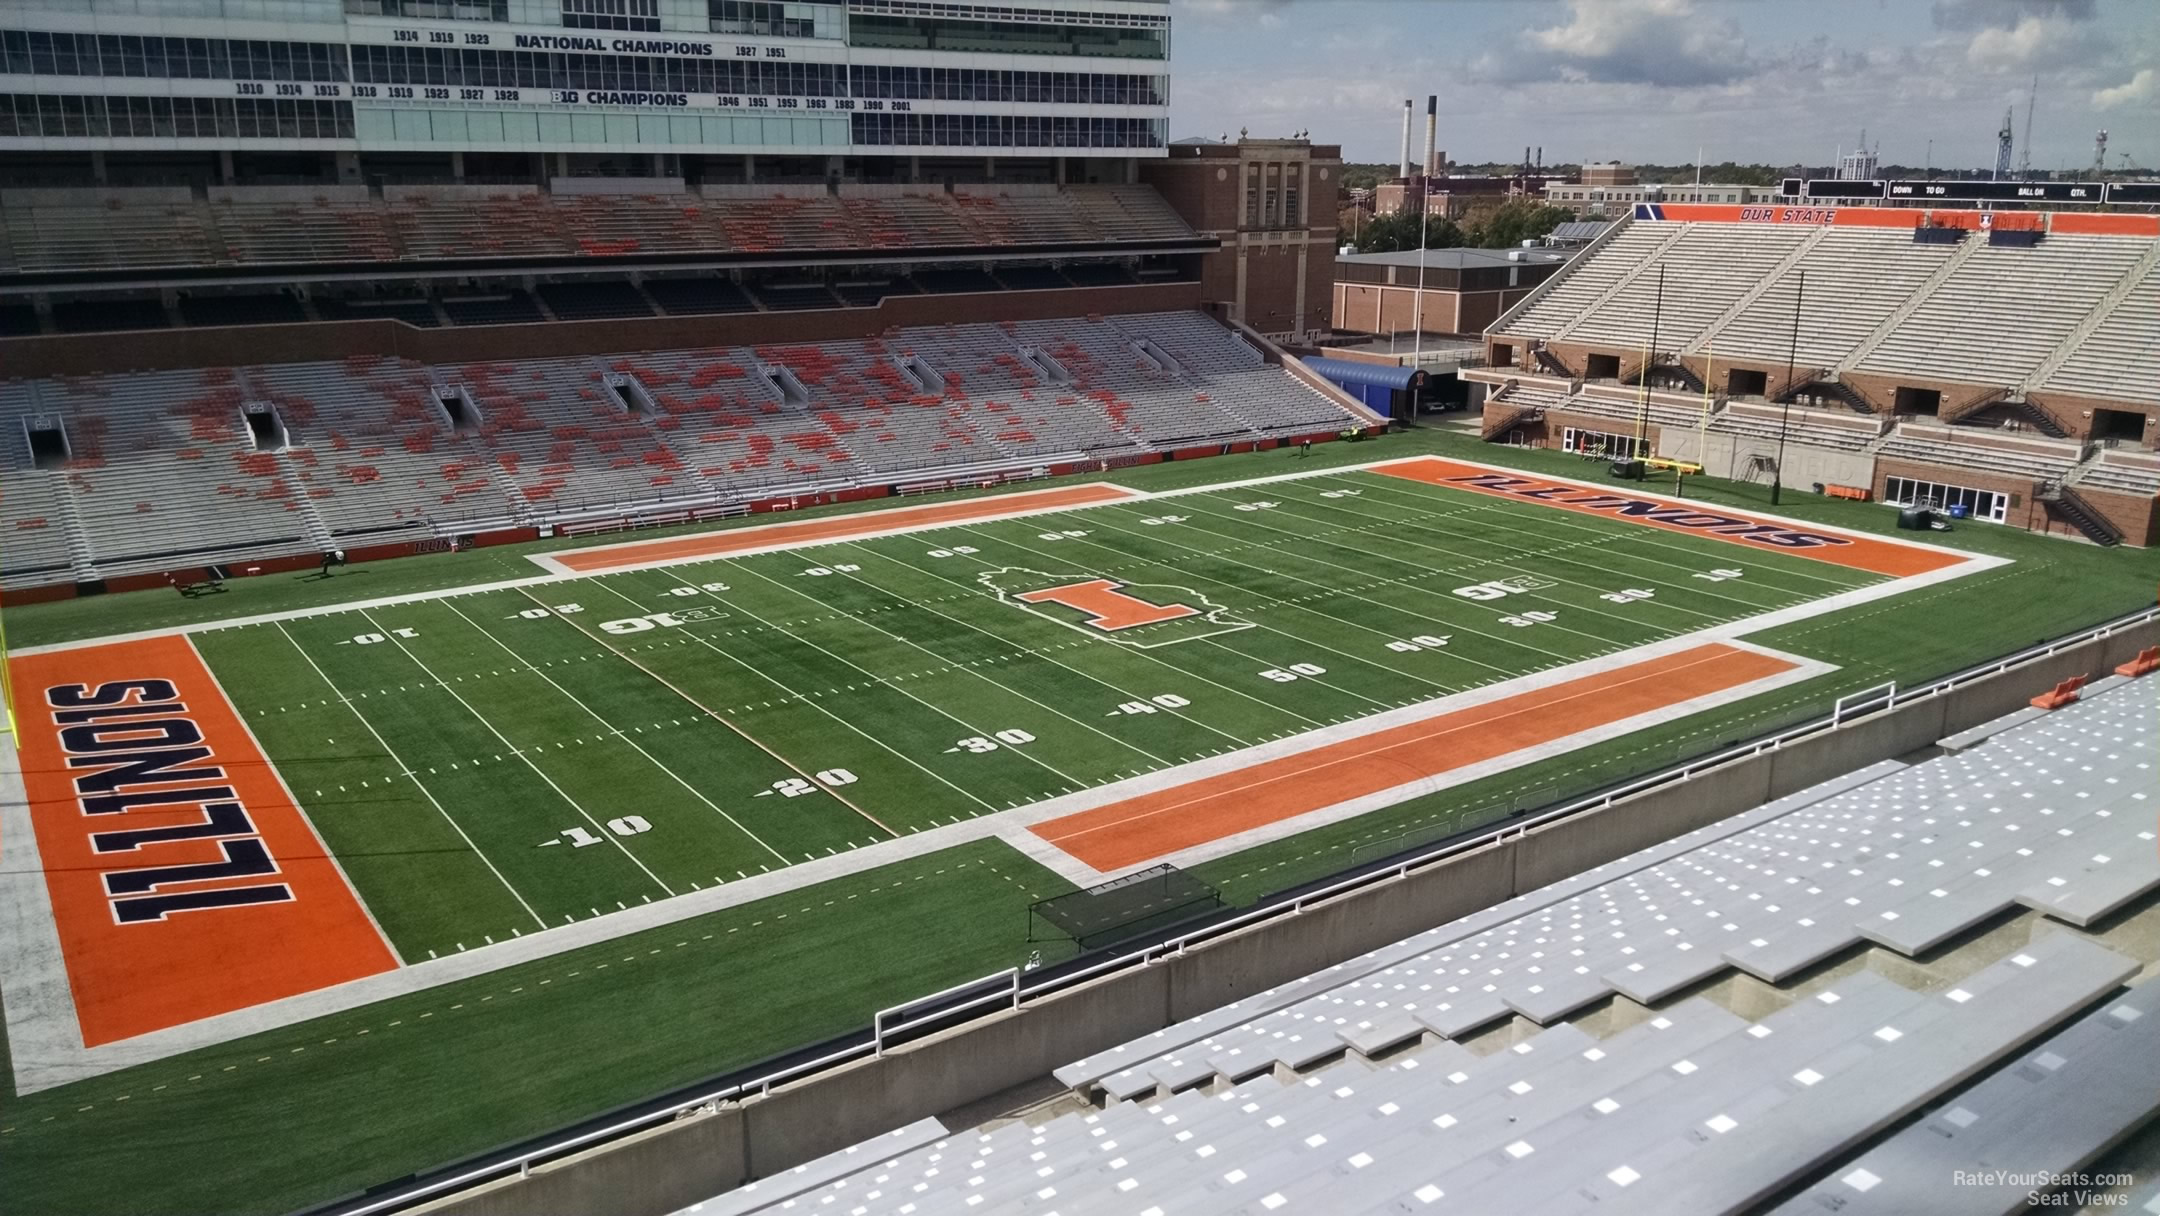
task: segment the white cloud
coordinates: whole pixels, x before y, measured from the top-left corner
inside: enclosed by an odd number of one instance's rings
[[[2160,78],[2152,68],[2144,68],[2139,70],[2129,81],[2117,86],[2101,89],[2093,93],[2091,103],[2096,110],[2110,110],[2122,106],[2153,101],[2160,98]]]
[[[2065,62],[2088,60],[2092,51],[2085,28],[2060,17],[2025,16],[2010,26],[1989,26],[1975,32],[1966,47],[1966,59],[1971,65],[1982,70],[2041,68]]]
[[[1482,54],[1472,65],[1473,75],[1491,81],[1559,80],[1589,84],[1637,84],[1668,88],[1686,88],[1727,84],[1746,79],[1754,70],[1746,40],[1732,22],[1707,15],[1691,0],[1569,0],[1565,23],[1526,31],[1518,48]]]
[[[2096,14],[2096,0],[1936,0],[1931,15],[1937,28],[1960,30],[2014,26],[2029,17],[2075,21],[2091,20]]]

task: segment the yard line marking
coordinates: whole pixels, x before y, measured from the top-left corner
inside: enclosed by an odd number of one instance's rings
[[[877,747],[881,748],[938,783],[980,806],[993,809],[990,804],[965,788],[947,780],[876,736],[862,729],[848,718],[838,714],[815,702],[802,699],[800,703],[816,710]],[[693,629],[687,628],[682,632],[715,653],[721,655],[762,681],[786,692],[785,688],[765,672],[717,646]],[[609,579],[595,578],[590,582],[637,608],[645,607],[611,585]],[[880,827],[892,832],[884,823],[872,818]],[[790,762],[788,766],[799,773],[804,771]],[[823,782],[812,782],[824,789]],[[872,817],[858,809],[867,819]],[[772,702],[764,702],[769,708]]]
[[[974,670],[974,664],[968,664],[967,673],[987,683],[1021,697],[1043,709],[1069,721],[1116,744],[1123,749],[1137,752],[1159,763],[1170,763],[1166,759],[1146,749],[1120,739],[1103,731],[1091,724],[1055,708],[1009,685]],[[992,640],[1003,646],[1011,646],[1009,642],[985,630],[923,604],[917,604],[933,614]],[[930,649],[900,635],[891,633],[856,615],[863,623],[943,661],[949,661]],[[892,594],[876,584],[857,578],[854,574],[842,574],[848,580],[882,594]],[[1094,683],[1103,683],[1082,673],[1074,672]],[[1065,665],[1045,656],[1039,656],[1061,667]],[[861,548],[860,544],[850,544],[850,548]],[[1022,647],[1021,653],[1033,654]],[[1105,688],[1113,687],[1104,683]]]
[[[1255,627],[1298,644],[1322,650],[1363,666],[1370,667],[1392,676],[1399,675],[1443,694],[1455,691],[1445,685],[1377,664],[1306,637],[1273,627],[1262,622],[1254,621]],[[1275,662],[1242,650],[1219,640],[1220,634],[1194,639],[1201,644],[1222,650],[1246,660],[1261,664],[1263,668],[1276,666]],[[1389,704],[1353,691],[1333,681],[1309,675],[1300,675],[1301,679],[1382,708],[1392,708]],[[1128,561],[1138,560],[1150,565],[1160,565],[1128,552],[1111,548],[1088,539],[1082,539],[1081,543],[1119,553]],[[1009,541],[1015,546],[1051,561],[1055,559],[1043,554],[1040,550],[1016,541]],[[1214,579],[1208,580],[1247,594],[1260,594]],[[1105,526],[1097,519],[1097,526]],[[1125,531],[1111,527],[1112,531]],[[1189,572],[1177,571],[1181,575]],[[1269,598],[1262,594],[1260,598]]]
[[[780,631],[796,641],[891,687],[974,734],[989,734],[989,729],[976,727],[958,716],[904,690],[899,688],[898,684],[804,637],[784,629]],[[1024,750],[1008,749],[1011,753],[1029,761],[1073,785],[1087,785],[1036,755]],[[743,570],[774,586],[808,598],[812,597],[753,568],[741,559],[731,559],[727,564],[732,567]],[[753,619],[763,622],[763,618],[737,600],[722,599]],[[873,628],[891,638],[896,636],[871,624]],[[715,598],[723,598],[717,592]]]
[[[1182,544],[1164,537],[1159,539],[1161,543],[1196,554],[1211,556],[1238,566],[1283,578],[1318,588],[1324,595],[1339,595],[1360,600],[1415,621],[1424,620],[1414,610],[1376,600],[1355,590],[1339,588],[1284,571],[1271,571],[1220,552],[1213,552]],[[1501,644],[1535,652],[1558,662],[1573,662],[1577,659],[1538,647],[1519,639],[1491,633],[1453,619],[1446,619],[1447,627],[1463,633],[1484,638]],[[1391,638],[1395,635],[1374,629],[1364,623],[1308,608],[1304,610],[1340,622],[1384,638]],[[1518,672],[1457,653],[1451,657],[1499,673],[1502,678],[1510,678]],[[1375,575],[1366,575],[1371,578],[1380,578],[1382,582],[1401,586],[1430,595],[1438,594],[1411,585],[1400,579],[1389,579]],[[1245,588],[1240,588],[1247,594],[1255,594],[1278,603],[1292,603]],[[1130,530],[1109,525],[1112,530],[1147,539],[1151,539]],[[1441,600],[1458,609],[1462,602],[1450,596]],[[1220,579],[1208,580],[1227,587],[1240,586]],[[1368,660],[1357,660],[1371,665]]]
[[[414,785],[453,829],[535,922],[544,929],[546,923],[447,811],[426,786],[415,777]],[[410,769],[366,718],[344,696],[335,683],[305,649],[293,637],[282,621],[271,622],[315,672],[325,685],[347,705],[349,711],[370,733],[377,743],[401,768]]]
[[[1589,482],[1521,470],[1470,464],[1443,457],[1422,456],[1399,461],[1380,462],[1364,470],[1382,480],[1399,480],[1411,485],[1432,485],[1498,501],[1524,501],[1477,486],[1432,480],[1420,474],[1448,466],[1606,494],[1614,492]],[[1886,545],[1910,555],[1929,554],[1951,559],[1926,569],[1946,568],[1968,560],[1971,556],[1921,542],[1891,541],[1864,533],[1749,510],[1713,508],[1643,491],[1626,491],[1626,497],[1653,500],[1750,521],[1774,521],[1804,531],[1842,538],[1873,550]],[[1792,549],[1787,554],[1852,570],[1894,578],[1868,566],[1840,561],[1823,551]],[[1731,549],[1762,555],[1762,547],[1705,534]],[[1544,504],[1556,515],[1583,513],[1563,500]],[[1656,525],[1645,525],[1641,531],[1669,535],[1686,535]],[[1841,587],[1846,585],[1818,575],[1799,575]]]
[[[1551,511],[1534,517],[1560,528],[1603,536],[1618,542],[1680,554],[1692,559],[1816,583],[1843,591],[1857,585],[1796,568],[1763,562],[1775,553],[1717,542],[1720,551],[1698,551],[1662,538],[1675,535],[1656,529],[1628,529],[1614,533],[1600,533],[1593,523],[1578,522],[1570,511]],[[1406,478],[1375,476],[1371,481],[1333,478],[1378,493],[1390,493],[1411,502],[1455,504],[1454,494],[1466,499],[1460,512],[1450,510],[1447,514],[1475,514],[1495,529],[1521,535],[1535,534],[1517,526],[1525,514],[1511,510],[1511,501]],[[1821,594],[1787,588],[1765,580],[1754,585],[1805,599]],[[1641,554],[1642,560],[1682,570],[1692,569],[1677,562]]]
[[[1697,560],[1737,566],[1772,577],[1739,582],[1721,592],[1692,588],[1700,596],[1728,601],[1752,613],[1772,610],[1815,594],[1782,586],[1775,580],[1785,574],[1845,589],[1849,587],[1818,576],[1744,559],[1771,555],[1746,553],[1729,561],[1727,553],[1696,553],[1683,547],[1657,542],[1661,532],[1630,529],[1606,533],[1588,524],[1575,522],[1570,513],[1556,513],[1552,519],[1511,511],[1506,503],[1468,494],[1459,505],[1443,494],[1430,494],[1416,488],[1422,484],[1389,478],[1375,480],[1396,483],[1374,487],[1371,483],[1337,477],[1334,481],[1359,488],[1368,501],[1378,502],[1382,493],[1396,493],[1400,499],[1386,504],[1425,521],[1469,521],[1482,528],[1561,545],[1561,552],[1594,545],[1626,546],[1631,550],[1644,546],[1685,554]],[[1628,558],[1676,572],[1673,577],[1693,576],[1696,568],[1650,554],[1629,551]],[[1541,527],[1548,523],[1558,530],[1585,534],[1585,540],[1562,542]],[[1728,593],[1741,590],[1760,590],[1775,597],[1775,602],[1763,602]],[[1411,522],[1407,525],[1446,537],[1451,534],[1428,523]],[[1524,553],[1558,556],[1558,552],[1529,546]],[[1539,529],[1516,526],[1525,518],[1539,519]],[[1409,503],[1446,505],[1444,511]],[[1511,522],[1488,522],[1484,516],[1498,516]]]
[[[1106,873],[1297,816],[1341,799],[1344,781],[1325,776],[1332,769],[1351,768],[1368,783],[1391,780],[1374,774],[1370,761],[1402,750],[1427,759],[1407,762],[1418,769],[1434,758],[1449,758],[1443,772],[1462,763],[1444,743],[1450,736],[1478,736],[1474,744],[1500,756],[1526,745],[1514,735],[1527,730],[1536,742],[1579,734],[1590,726],[1554,721],[1572,707],[1594,719],[1619,720],[1793,672],[1800,664],[1771,654],[1716,642],[1636,663],[1300,753],[1037,823],[1029,831]],[[1647,698],[1639,708],[1629,698]]]
[[[658,769],[772,855],[784,859],[781,854],[666,765],[658,760],[628,736],[620,736]],[[598,713],[510,648],[491,632],[480,626],[453,604],[446,602],[445,606],[513,657],[520,661],[572,703],[599,722],[607,722]]]
[[[710,559],[749,555],[751,551],[784,550],[867,535],[919,531],[962,520],[987,517],[1007,518],[1086,503],[1143,497],[1145,493],[1107,482],[1092,482],[1062,487],[908,507],[893,507],[820,519],[791,521],[653,540],[626,542],[529,556],[547,569],[585,574],[602,574]]]
[[[1586,613],[1639,628],[1644,626],[1641,621],[1598,609],[1555,599],[1532,592],[1523,595],[1524,602],[1542,601],[1557,607],[1569,609],[1579,613]],[[1602,643],[1609,643],[1613,639],[1555,623],[1549,623],[1554,630],[1573,634]],[[1270,527],[1264,523],[1253,522],[1251,526],[1288,537],[1309,540],[1318,539],[1306,534],[1283,528]],[[1429,575],[1430,570],[1415,563],[1382,553],[1373,553],[1378,559],[1409,567]],[[1469,559],[1475,564],[1514,570],[1524,573],[1534,573],[1528,569],[1503,561],[1481,561]],[[1357,572],[1357,568],[1343,565],[1300,552],[1296,556],[1349,572]],[[1211,518],[1222,520],[1236,526],[1241,522],[1220,512],[1210,511],[1203,507],[1193,508]],[[1403,585],[1423,594],[1442,598],[1446,593],[1424,587],[1416,586],[1409,580],[1404,580]],[[1555,578],[1556,583],[1577,587],[1594,595],[1598,593],[1595,587],[1565,579]],[[1725,618],[1690,612],[1710,624],[1722,623]],[[1651,640],[1661,640],[1681,630],[1657,630]],[[1196,495],[1196,498],[1214,497],[1207,495]],[[1449,601],[1453,603],[1454,597],[1448,596]],[[1290,518],[1305,518],[1299,515]],[[1407,541],[1401,543],[1415,544]]]
[[[1398,635],[1379,630],[1356,620],[1305,606],[1297,600],[1275,596],[1245,585],[1170,566],[1166,563],[1132,551],[1118,549],[1089,539],[1081,539],[1081,543],[1119,554],[1128,562],[1136,562],[1195,578],[1274,605],[1294,607],[1339,625],[1345,625],[1390,641]],[[1377,601],[1351,590],[1333,587],[1280,571],[1273,571],[1233,558],[1220,551],[1208,551],[1180,544],[1168,538],[1137,533],[1097,518],[1092,521],[1099,527],[1142,540],[1152,540],[1187,552],[1216,558],[1249,569],[1317,587],[1330,596],[1347,596],[1368,602],[1391,613],[1411,618],[1421,626],[1424,620],[1411,610]],[[1261,629],[1304,645],[1328,651],[1352,662],[1413,680],[1445,694],[1456,690],[1445,685],[1410,674],[1262,622],[1255,622]],[[1519,673],[1455,652],[1452,658],[1499,674],[1502,679]],[[1538,649],[1449,621],[1447,627],[1507,644],[1521,645],[1528,649]],[[1210,638],[1207,643],[1267,666],[1267,661]],[[1359,696],[1328,681],[1311,677],[1302,677],[1353,696]],[[1041,553],[1015,541],[1007,541],[1031,552]],[[1401,580],[1380,579],[1393,584]],[[1372,698],[1358,697],[1371,702]]]
[[[619,837],[607,829],[554,782],[530,757],[521,754],[518,758],[537,776],[591,825],[595,832],[604,837],[668,894],[674,895],[673,889],[624,846]],[[426,674],[437,682],[486,729],[506,746],[513,746],[508,738],[448,684],[443,684],[431,669],[415,655],[393,631],[385,630],[363,609],[360,614],[374,632],[380,633]]]
[[[1251,693],[1217,681],[1197,671],[1171,662],[1145,649],[1137,648],[1126,648],[1129,652],[1156,663],[1184,677],[1195,679],[1276,712],[1301,720],[1316,728],[1327,724],[1284,705],[1272,702]],[[1015,541],[969,529],[966,534],[989,543],[1005,544],[1040,557],[1042,552]],[[1303,642],[1303,639],[1262,624],[1258,628]],[[970,558],[987,569],[995,569],[997,564],[975,557]],[[1158,565],[1130,554],[1122,554],[1129,561],[1139,561],[1147,565]],[[1219,580],[1206,580],[1222,585]]]
[[[1063,643],[1060,647],[1040,648],[1024,648],[1024,652],[1033,656],[1042,658],[1115,692],[1124,700],[1150,700],[1145,694],[1133,693],[1107,681],[1068,665],[1050,656],[1048,650],[1069,647],[1077,643]],[[958,586],[965,587],[970,586],[966,582],[924,567],[917,566],[913,563],[875,550],[856,542],[854,546],[884,558],[889,561],[943,581],[951,582]],[[1169,713],[1204,729],[1239,746],[1250,746],[1252,742],[1209,725],[1188,714],[1184,714],[1173,708],[1164,708],[1162,712]],[[994,568],[994,564],[985,562],[978,557],[962,555],[987,569]],[[994,637],[985,630],[954,618],[947,617],[970,628]],[[1272,708],[1278,708],[1263,700],[1249,697],[1257,703]],[[1182,675],[1189,675],[1183,669],[1172,666],[1170,669]],[[980,597],[980,592],[970,591],[969,598]],[[1159,659],[1155,659],[1159,665],[1171,666]],[[1143,658],[1152,658],[1143,652],[1139,652]],[[1204,677],[1194,677],[1212,684],[1214,681],[1206,681]],[[919,605],[925,604],[929,601],[915,601]],[[1108,716],[1117,716],[1117,711],[1112,711]],[[1230,691],[1226,686],[1216,685]],[[938,615],[943,616],[947,615],[939,611]]]

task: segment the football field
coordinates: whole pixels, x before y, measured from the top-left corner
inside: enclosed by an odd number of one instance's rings
[[[1955,552],[1428,458],[1151,494],[1102,484],[556,551],[534,559],[551,574],[43,652],[17,677],[51,689],[62,750],[48,766],[28,736],[24,763],[82,1042],[90,1049],[291,997],[469,955],[509,961],[994,834],[1079,886],[1162,861],[1189,864],[1831,669],[1736,640],[1741,634],[1990,565]],[[129,811],[125,830],[82,833],[74,804]],[[65,785],[49,775],[124,760],[134,764]],[[174,791],[175,779],[230,782]]]
[[[195,642],[404,959],[426,958],[704,888],[968,817],[984,815],[1843,591],[1881,577],[1838,567],[1357,473],[1007,520],[199,632]],[[1087,609],[1020,596],[1104,579],[1129,600],[1199,609],[1169,620],[1090,637]]]

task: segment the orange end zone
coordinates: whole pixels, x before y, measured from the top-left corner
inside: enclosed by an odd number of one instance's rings
[[[1205,778],[1037,824],[1034,833],[1101,872],[1110,872],[1402,785],[1415,777],[1441,774],[1793,670],[1796,663],[1716,642],[1511,696],[1238,770]]]
[[[33,826],[84,1045],[91,1047],[391,970],[398,962],[188,640],[180,635],[15,657],[10,666],[19,699],[20,752]]]
[[[601,573],[663,561],[703,557],[724,557],[751,550],[872,537],[900,529],[993,519],[1028,511],[1097,505],[1141,497],[1132,491],[1106,484],[1090,484],[1053,489],[1021,492],[987,498],[741,528],[706,534],[558,552],[546,556],[565,570],[580,573]]]
[[[1916,576],[1967,562],[1966,556],[1884,539],[1832,531],[1815,531],[1722,508],[1714,510],[1680,500],[1633,492],[1619,492],[1434,457],[1422,457],[1374,466],[1372,472],[1452,489],[1594,515],[1833,564],[1892,577]]]

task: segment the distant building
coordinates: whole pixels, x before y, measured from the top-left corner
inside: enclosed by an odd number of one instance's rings
[[[1546,184],[1544,198],[1549,203],[1591,215],[1627,213],[1637,203],[1755,204],[1781,201],[1777,187],[1718,184],[1656,184],[1596,185],[1586,181],[1570,183],[1556,182]]]
[[[1836,173],[1837,180],[1874,181],[1879,175],[1879,159],[1876,151],[1867,148],[1863,141],[1863,146],[1852,151],[1840,153]]]
[[[1414,177],[1406,181],[1398,180],[1379,184],[1374,191],[1375,215],[1391,215],[1408,207],[1415,211],[1418,187],[1422,184],[1426,191],[1426,204],[1429,214],[1437,217],[1460,218],[1477,201],[1509,198],[1521,192],[1521,182],[1518,178],[1470,176],[1439,176],[1435,177]]]
[[[1337,219],[1341,202],[1341,157],[1338,145],[1316,145],[1305,139],[1241,138],[1236,141],[1180,140],[1170,145],[1166,159],[1148,161],[1139,180],[1159,192],[1201,235],[1219,238],[1222,248],[1202,256],[1201,276],[1211,299],[1226,302],[1229,316],[1272,338],[1287,340],[1326,330],[1329,323],[1328,287],[1335,275]]]
[[[1582,185],[1593,187],[1618,187],[1636,185],[1638,180],[1635,167],[1615,162],[1598,164],[1584,164],[1579,179]]]
[[[1553,248],[1513,249],[1457,249],[1422,250],[1424,301],[1420,309],[1420,250],[1341,256],[1335,264],[1333,323],[1335,330],[1379,334],[1411,333],[1476,335],[1568,261],[1573,251]]]

